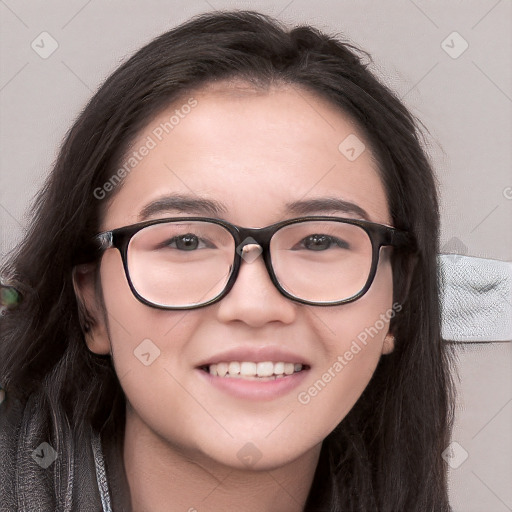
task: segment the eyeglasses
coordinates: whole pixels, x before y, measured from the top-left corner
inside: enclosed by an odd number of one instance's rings
[[[194,309],[212,304],[223,298],[234,286],[242,261],[250,263],[261,254],[271,280],[282,295],[299,303],[321,306],[338,305],[355,301],[368,291],[376,274],[381,246],[390,246],[407,250],[415,250],[415,238],[409,233],[389,226],[361,220],[323,216],[311,216],[285,220],[263,228],[244,228],[219,219],[199,217],[183,217],[152,220],[100,233],[94,237],[95,246],[100,252],[113,247],[120,251],[127,280],[134,295],[142,303],[152,307],[170,310]]]

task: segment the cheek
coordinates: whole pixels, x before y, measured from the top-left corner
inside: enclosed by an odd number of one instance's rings
[[[166,344],[180,328],[185,330],[192,327],[190,323],[181,321],[182,319],[194,316],[192,311],[168,311],[155,308],[143,304],[133,295],[126,278],[119,253],[112,251],[105,254],[101,269],[101,275],[103,295],[108,316],[109,329],[112,341],[113,349],[118,351],[120,356],[130,347],[134,348],[146,338],[151,339],[157,345]]]
[[[354,302],[335,308],[328,308],[314,312],[318,317],[317,325],[321,325],[317,332],[322,336],[326,358],[321,368],[318,367],[296,397],[303,409],[303,413],[309,415],[311,427],[327,435],[346,415],[357,401],[368,384],[381,357],[384,338],[388,332],[389,321],[396,313],[392,304],[393,294],[391,266],[387,258],[383,258],[371,288],[362,298]]]
[[[197,328],[199,316],[196,311],[167,311],[147,306],[136,299],[130,289],[124,273],[121,259],[118,253],[113,251],[105,254],[101,274],[103,294],[108,320],[110,341],[115,369],[129,402],[145,401],[146,406],[155,400],[154,409],[160,408],[157,398],[162,396],[161,387],[166,388],[172,380],[171,373],[185,346]],[[165,394],[169,394],[169,389],[165,390]]]

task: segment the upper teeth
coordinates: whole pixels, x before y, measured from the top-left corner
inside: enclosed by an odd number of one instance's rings
[[[209,373],[215,376],[226,377],[224,376],[235,377],[265,377],[289,375],[302,370],[303,365],[299,363],[295,363],[273,362],[269,361],[265,362],[237,362],[223,362],[209,365]]]

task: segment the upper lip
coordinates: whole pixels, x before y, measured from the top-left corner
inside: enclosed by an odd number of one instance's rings
[[[307,366],[311,366],[306,359],[302,356],[286,349],[280,346],[274,346],[256,347],[238,347],[221,352],[206,358],[196,366],[202,367],[223,362],[231,362],[235,361],[240,362],[265,362],[270,361],[274,362],[295,363],[299,363]]]

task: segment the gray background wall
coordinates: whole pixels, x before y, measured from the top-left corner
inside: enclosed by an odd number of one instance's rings
[[[511,45],[512,5],[508,0],[396,0],[388,1],[282,0],[278,1],[176,0],[123,1],[79,0],[35,2],[0,0],[1,31],[0,88],[0,223],[1,227],[0,250],[3,258],[22,237],[29,220],[28,206],[48,173],[65,132],[102,80],[124,59],[155,36],[195,14],[216,9],[239,8],[260,10],[292,24],[306,22],[332,33],[341,33],[372,54],[377,74],[396,91],[410,109],[425,123],[430,133],[428,149],[435,166],[440,185],[442,212],[441,251],[512,261],[512,221],[511,110],[512,98]],[[512,391],[511,378],[512,343],[461,343],[459,350],[459,394],[456,426],[453,437],[469,456],[464,462],[450,470],[451,501],[456,512],[503,512],[512,510]],[[50,56],[45,56],[54,44],[59,46]]]

